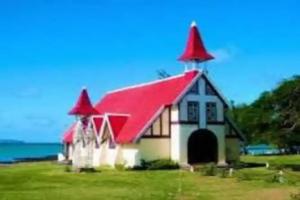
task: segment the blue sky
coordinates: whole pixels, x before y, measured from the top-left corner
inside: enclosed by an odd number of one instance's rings
[[[184,66],[176,60],[183,50],[191,21],[196,20],[207,48],[218,58],[209,64],[209,75],[228,98],[240,103],[253,101],[262,91],[272,89],[281,80],[300,73],[300,4],[298,0],[258,1],[209,0],[203,1],[190,1],[130,0],[126,1],[116,0],[105,1],[91,0],[30,0],[26,1],[14,0],[6,1],[0,0],[0,138],[20,139],[27,141],[59,141],[64,130],[74,119],[66,114],[76,99],[82,86],[87,86],[93,102],[98,101],[105,92],[117,88],[156,79],[156,70],[163,69],[174,75],[183,72]]]

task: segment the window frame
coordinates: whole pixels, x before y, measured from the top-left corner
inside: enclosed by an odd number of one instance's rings
[[[200,106],[198,101],[188,101],[187,104],[187,121],[190,122],[199,122],[200,118]],[[191,114],[192,111],[193,113],[196,109],[196,113],[193,115],[197,117],[194,119],[192,119]],[[195,106],[194,107],[194,108],[191,107]]]
[[[206,102],[206,122],[208,123],[217,122],[218,120],[218,114],[217,103],[215,102]],[[211,119],[210,117],[210,113],[208,112],[213,112],[212,109],[214,109],[214,115],[215,115],[214,119]],[[210,105],[214,105],[215,106],[210,106]]]

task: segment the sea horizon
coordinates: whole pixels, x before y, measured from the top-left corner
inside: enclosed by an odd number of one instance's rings
[[[20,160],[29,159],[38,159],[45,158],[51,156],[55,156],[59,153],[63,152],[63,147],[62,143],[44,142],[24,142],[6,143],[8,142],[1,143],[0,141],[0,162],[4,163],[15,162]]]

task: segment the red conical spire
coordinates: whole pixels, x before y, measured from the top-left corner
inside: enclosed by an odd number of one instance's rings
[[[78,100],[76,104],[71,110],[68,114],[71,115],[79,115],[88,116],[98,114],[97,110],[95,110],[90,101],[90,99],[88,95],[87,89],[84,88],[81,92],[81,93]]]
[[[192,22],[187,43],[186,48],[183,54],[180,56],[179,60],[184,61],[191,61],[202,62],[214,59],[214,57],[207,52],[201,38],[195,22]]]

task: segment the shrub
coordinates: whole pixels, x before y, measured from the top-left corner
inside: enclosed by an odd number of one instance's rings
[[[275,175],[272,175],[271,179],[269,179],[270,182],[275,183],[282,183],[286,182],[286,179],[283,177],[284,176],[277,173],[273,174]]]
[[[218,171],[217,167],[215,163],[209,163],[211,164],[204,165],[204,166],[201,170],[202,174],[205,176],[216,176],[218,172]]]
[[[67,172],[72,172],[71,166],[67,165],[66,164],[64,171]]]
[[[141,160],[141,165],[139,166],[134,167],[133,169],[138,170],[153,170],[170,169],[179,169],[179,164],[169,159],[159,159],[157,160],[149,161]]]
[[[295,194],[291,194],[290,198],[291,196],[291,200],[300,200],[300,192],[299,192]]]
[[[119,171],[124,171],[126,169],[125,164],[116,164],[115,166],[115,170],[116,169]]]
[[[149,170],[166,169],[178,169],[179,167],[179,165],[175,162],[171,160],[167,159],[159,159],[161,160],[156,160],[152,161],[148,167]]]
[[[273,169],[277,170],[281,170],[285,169],[285,166],[280,164],[276,164],[278,165],[274,165],[274,166],[270,168]]]

